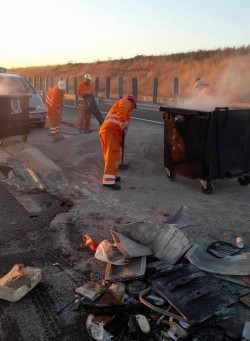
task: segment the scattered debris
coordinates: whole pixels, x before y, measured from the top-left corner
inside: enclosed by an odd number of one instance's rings
[[[218,258],[223,258],[227,256],[232,255],[239,252],[240,251],[239,248],[230,243],[225,242],[221,241],[216,241],[218,242],[214,242],[207,247],[206,251],[214,256]]]
[[[107,286],[93,282],[88,282],[82,286],[75,289],[75,291],[76,293],[81,295],[93,301],[99,297],[103,292],[107,290]]]
[[[37,268],[30,267],[26,267],[22,264],[16,264],[10,271],[10,272],[0,279],[0,298],[8,301],[15,302],[19,300],[23,297],[37,285],[41,279],[41,270]]]

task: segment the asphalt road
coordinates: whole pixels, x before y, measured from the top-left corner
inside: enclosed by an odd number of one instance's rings
[[[161,107],[155,104],[145,103],[140,102],[142,103],[138,103],[138,108],[134,110],[133,111],[131,117],[136,120],[140,120],[163,124],[163,116],[159,109]],[[100,109],[104,114],[108,112],[115,100],[110,99],[104,99],[106,100],[101,100],[99,105]],[[68,113],[76,113],[76,110],[74,100],[68,99],[64,99],[64,104],[67,109],[63,110]]]
[[[129,173],[121,180],[122,190],[113,192],[101,188],[102,161],[97,130],[90,134],[76,134],[76,127],[62,126],[66,139],[54,145],[50,140],[48,127],[31,130],[28,139],[28,146],[37,148],[63,169],[63,173],[69,181],[69,187],[61,187],[64,194],[75,193],[76,203],[67,214],[57,214],[66,210],[68,204],[45,193],[26,193],[40,210],[35,214],[26,210],[7,189],[0,184],[0,277],[8,272],[15,263],[22,263],[42,269],[42,282],[21,300],[15,303],[0,300],[0,341],[72,341],[90,340],[85,327],[86,315],[82,309],[72,312],[72,306],[62,309],[74,296],[74,289],[90,280],[98,281],[104,278],[105,266],[95,258],[93,252],[79,247],[84,234],[91,234],[97,242],[110,237],[110,228],[114,222],[126,223],[136,221],[150,221],[156,225],[163,222],[183,205],[188,206],[188,216],[194,224],[185,228],[185,232],[192,243],[198,243],[205,247],[218,240],[233,242],[236,236],[241,236],[248,248],[250,244],[249,229],[250,222],[249,199],[249,186],[240,186],[235,179],[215,180],[216,191],[210,196],[202,195],[197,181],[178,176],[175,182],[168,181],[163,165],[163,141],[164,135],[163,126],[156,121],[152,124],[135,120],[130,127],[127,139],[125,158],[130,164]],[[14,138],[6,141],[6,150],[15,155],[27,146]],[[234,317],[238,325],[250,320],[248,309],[234,307]],[[69,120],[76,121],[76,109],[65,105],[63,116]],[[236,292],[235,286],[230,283],[222,286],[232,292]],[[94,118],[91,127],[99,126]],[[114,340],[127,340],[119,335]],[[155,108],[151,115],[160,115]],[[29,159],[29,167],[36,164]],[[39,161],[34,170],[39,171]],[[80,203],[76,196],[81,193]],[[154,337],[149,341],[157,340],[154,332]],[[139,108],[142,113],[148,110]],[[145,334],[144,340],[150,340]],[[50,188],[54,189],[50,180]]]

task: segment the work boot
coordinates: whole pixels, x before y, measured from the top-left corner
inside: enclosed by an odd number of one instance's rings
[[[58,135],[54,137],[53,136],[52,140],[54,143],[65,139],[63,135]]]
[[[120,190],[121,188],[121,186],[115,183],[116,184],[103,184],[103,186],[104,186],[111,189],[116,190]]]
[[[121,181],[121,177],[120,176],[116,176],[115,181],[116,182],[117,182]]]

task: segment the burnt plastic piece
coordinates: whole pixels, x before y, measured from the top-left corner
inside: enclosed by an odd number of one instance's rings
[[[138,338],[138,330],[139,332],[138,323],[136,318],[132,313],[129,317],[129,332],[131,340],[137,340]]]
[[[211,254],[218,258],[223,258],[227,256],[232,255],[240,251],[236,246],[230,243],[225,242],[221,241],[216,241],[208,246],[206,251]]]
[[[167,301],[191,324],[204,321],[211,316],[217,311],[238,301],[231,295],[217,285],[209,276],[205,275],[199,270],[191,264],[179,266],[162,274],[162,273],[150,279],[152,290],[156,292]]]
[[[138,280],[134,280],[130,282],[129,282],[126,287],[129,293],[134,296],[138,296],[140,292],[146,289],[146,283]]]
[[[110,334],[115,335],[119,333],[124,327],[128,322],[129,316],[126,314],[120,314],[118,315],[117,315],[109,322],[105,324],[104,329],[108,331]]]
[[[135,303],[131,302],[112,305],[97,304],[81,302],[81,306],[84,310],[85,312],[89,314],[102,315],[113,315],[122,313],[133,312],[140,312],[144,313],[148,310],[146,306],[144,304],[140,303]]]

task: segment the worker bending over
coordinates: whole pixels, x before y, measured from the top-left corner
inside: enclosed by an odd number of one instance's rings
[[[121,99],[116,102],[111,108],[108,113],[101,127],[99,132],[102,149],[104,158],[104,171],[102,184],[106,187],[111,189],[118,190],[122,187],[115,182],[122,180],[117,175],[121,153],[122,135],[127,133],[129,124],[131,117],[131,113],[133,109],[137,108],[137,98],[132,95],[128,95],[125,99]]]
[[[63,99],[65,94],[66,84],[63,80],[59,81],[57,85],[50,89],[47,95],[45,102],[46,109],[48,114],[48,119],[50,130],[50,134],[52,138],[53,143],[54,142],[58,141],[64,137],[59,137],[59,132],[60,132],[59,128],[60,122],[60,112],[62,104]]]

